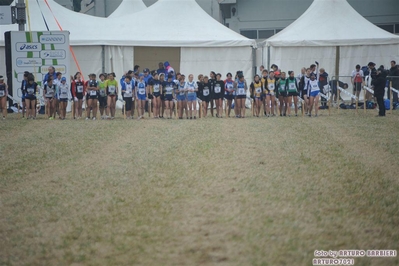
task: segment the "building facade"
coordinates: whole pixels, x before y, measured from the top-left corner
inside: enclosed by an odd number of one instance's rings
[[[196,0],[197,3],[212,17],[231,29],[249,38],[262,40],[270,37],[283,29],[293,22],[306,11],[314,0]],[[349,4],[364,17],[374,24],[392,33],[399,34],[399,0],[348,0]],[[123,0],[82,0],[81,7],[81,12],[91,15],[105,17],[109,16],[120,4]],[[54,0],[67,8],[72,9],[72,0]],[[158,0],[142,0],[148,6],[153,4]],[[339,23],[339,14],[337,14],[337,23]],[[315,24],[319,22],[315,21]]]
[[[222,0],[220,3],[222,17],[221,19],[224,24],[231,29],[249,38],[256,39],[266,39],[279,32],[293,22],[306,11],[314,0]],[[348,3],[360,14],[374,24],[392,33],[399,34],[399,0],[348,0]],[[337,23],[339,23],[339,14],[337,14]],[[315,24],[319,22],[315,21]]]

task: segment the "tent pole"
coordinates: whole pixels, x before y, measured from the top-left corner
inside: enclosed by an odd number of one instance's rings
[[[339,72],[340,56],[340,46],[337,46],[336,49],[336,55],[335,70],[335,75],[339,81]]]
[[[105,47],[104,45],[100,46],[102,47],[102,53],[101,51],[102,57],[102,73],[105,73]]]
[[[255,74],[256,76],[257,71],[256,60],[256,49],[254,48],[252,48],[252,56],[253,64],[252,62],[253,67],[253,71],[254,71],[251,76],[252,78]]]
[[[270,46],[268,46],[267,57],[268,55],[267,61],[267,65],[266,70],[267,68],[269,72],[270,71],[269,66],[270,68]]]

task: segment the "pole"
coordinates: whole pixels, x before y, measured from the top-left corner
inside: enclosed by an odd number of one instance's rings
[[[336,83],[337,88],[337,99],[338,103],[340,102],[340,94],[339,85],[339,81],[337,78],[337,82],[336,80],[337,84]],[[340,106],[340,105],[338,104],[338,112],[339,114]]]
[[[392,81],[390,81],[389,85],[389,89],[388,93],[390,93],[390,114],[393,114],[393,91],[391,90],[392,86]]]
[[[363,107],[364,111],[364,114],[366,114],[366,106],[367,108],[366,104],[367,106],[366,95],[366,91],[363,87],[364,102],[364,109]]]
[[[25,4],[25,0],[18,0],[16,4],[17,12],[17,19],[16,19],[18,26],[18,30],[21,31],[25,31],[26,16],[26,12],[25,8],[26,8]]]

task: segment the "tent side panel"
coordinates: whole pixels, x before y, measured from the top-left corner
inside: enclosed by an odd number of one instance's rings
[[[390,61],[395,60],[398,62],[399,54],[399,45],[374,45],[372,46],[368,45],[363,46],[347,46],[341,47],[340,73],[340,75],[350,75],[355,68],[356,64],[360,64],[361,66],[365,66],[371,61],[375,63],[377,69],[380,65],[384,65],[388,70],[390,67]]]
[[[134,66],[134,48],[130,46],[105,46],[105,72],[115,72],[117,79],[123,76],[125,72],[129,70],[133,70]]]
[[[276,64],[283,71],[287,72],[293,70],[296,75],[300,74],[302,66],[307,68],[316,61],[320,62],[320,67],[324,68],[327,73],[329,73],[330,78],[334,75],[335,67],[336,47],[270,47],[270,64]],[[267,47],[264,47],[264,63],[267,64]]]
[[[87,80],[90,73],[94,73],[98,75],[102,69],[102,50],[101,46],[73,46],[73,50],[83,75],[85,80]],[[71,71],[69,72],[73,75],[79,71],[77,66],[72,56],[71,57],[71,61],[70,65]]]
[[[244,71],[244,75],[248,81],[252,80],[253,75],[252,62],[252,47],[234,47],[212,48],[204,48],[200,47],[194,48],[187,48],[183,47],[181,50],[181,72],[187,74],[194,74],[195,80],[199,74],[209,75],[210,71],[214,71],[222,74],[222,79],[224,79],[227,73],[230,72],[235,75],[236,71],[240,70]]]

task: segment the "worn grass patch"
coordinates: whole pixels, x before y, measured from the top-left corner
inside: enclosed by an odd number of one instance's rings
[[[399,245],[399,167],[398,112],[383,118],[375,117],[374,110],[365,114],[347,110],[333,113],[330,118],[325,111],[319,118],[268,118],[224,119],[209,118],[195,121],[163,120],[126,121],[119,119],[112,121],[75,121],[19,120],[13,115],[0,123],[0,265],[209,265],[311,265],[314,250],[369,249],[396,249]],[[399,258],[355,258],[355,265],[399,265]]]

